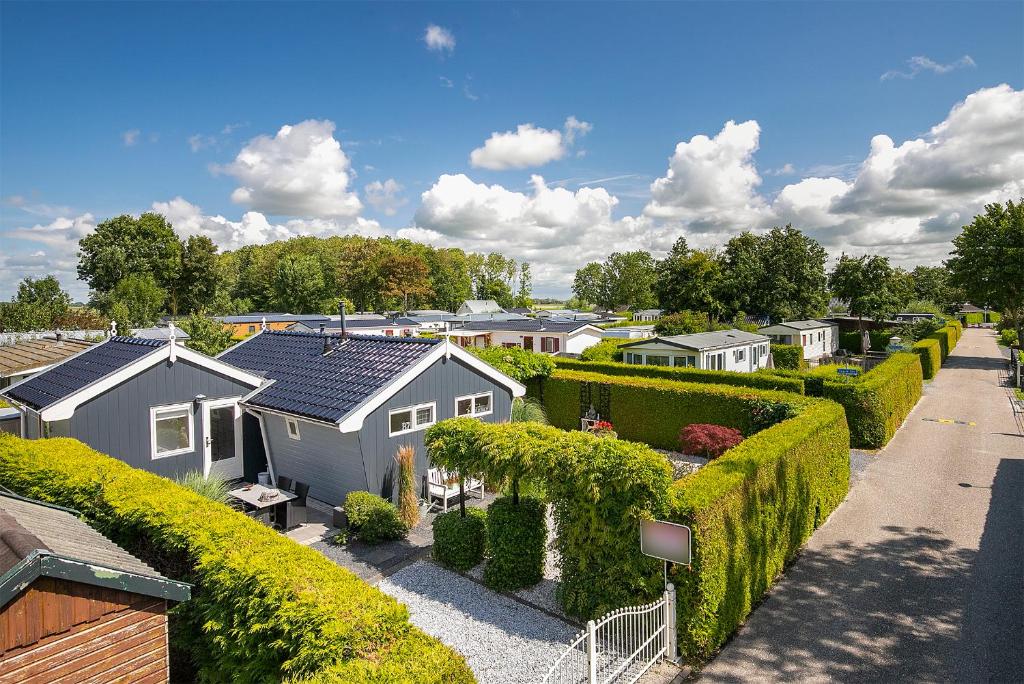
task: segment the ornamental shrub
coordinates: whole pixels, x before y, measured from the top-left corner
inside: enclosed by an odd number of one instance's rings
[[[1006,328],[999,332],[999,344],[1009,347],[1017,344],[1018,340],[1018,336],[1017,331],[1011,328]]]
[[[921,361],[923,377],[926,381],[934,378],[941,366],[942,360],[941,349],[938,338],[930,337],[914,343],[912,351],[919,355]]]
[[[467,508],[464,518],[457,509],[437,516],[432,523],[434,543],[432,549],[432,557],[443,565],[458,571],[466,571],[483,561],[487,538],[487,514],[485,510],[476,508]]]
[[[417,495],[415,484],[415,451],[412,445],[407,444],[399,447],[395,459],[399,467],[399,512],[400,518],[406,527],[410,529],[419,522],[419,499]]]
[[[394,504],[381,497],[365,491],[353,491],[348,494],[345,500],[344,508],[348,518],[349,526],[362,541],[373,544],[383,541],[401,539],[406,535],[407,528]]]
[[[778,404],[790,404],[795,411],[808,400],[798,394],[722,385],[681,382],[656,378],[625,377],[559,369],[543,383],[543,400],[551,424],[564,429],[579,429],[581,417],[591,405],[605,418],[613,423],[620,438],[639,441],[655,447],[671,450],[677,448],[679,435],[682,428],[691,423],[709,423],[735,428],[747,436],[759,428],[753,409],[759,399]]]
[[[688,425],[682,429],[679,436],[680,448],[686,454],[703,456],[710,459],[717,458],[729,449],[739,444],[743,439],[742,434],[736,429],[718,425],[697,423]]]
[[[580,355],[580,360],[588,362],[618,362],[622,360],[622,352],[620,348],[621,345],[636,340],[609,338],[605,338],[598,343],[583,350]],[[557,358],[554,363],[558,364]]]
[[[812,533],[844,499],[849,485],[849,438],[843,409],[830,401],[815,401],[797,416],[750,437],[708,465],[673,483],[669,520],[690,526],[693,534],[693,560],[692,567],[672,566],[669,579],[676,585],[679,646],[682,656],[693,665],[706,661],[742,623]]]
[[[511,378],[522,383],[534,378],[541,378],[549,376],[555,367],[554,362],[550,356],[534,352],[517,347],[503,347],[494,346],[482,349],[471,347],[465,349]]]
[[[800,394],[804,392],[803,381],[798,377],[783,377],[759,373],[748,373],[690,368],[629,364],[612,362],[587,362],[566,358],[558,358],[554,361],[559,369],[574,370],[612,375],[658,378],[685,382],[706,383],[794,392]]]
[[[501,591],[511,591],[537,584],[543,577],[547,539],[546,506],[541,500],[531,497],[521,497],[517,505],[511,497],[501,497],[492,502],[487,512],[487,545],[490,555],[484,570],[484,581],[488,587]]]
[[[191,599],[172,609],[170,638],[174,649],[184,651],[198,669],[199,680],[256,682],[290,680],[365,682],[401,681],[472,682],[473,677],[462,657],[410,625],[406,608],[322,555],[225,506],[209,500],[159,476],[139,470],[93,450],[76,440],[61,438],[28,441],[0,433],[0,482],[18,494],[74,508],[93,526],[167,576],[195,584]]]
[[[799,345],[795,345],[772,343],[770,349],[775,367],[779,369],[788,370],[799,370],[805,367],[803,356],[803,347]]]

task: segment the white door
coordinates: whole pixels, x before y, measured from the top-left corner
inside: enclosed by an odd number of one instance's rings
[[[203,402],[204,468],[204,475],[214,474],[227,479],[241,478],[243,474],[242,451],[241,413],[238,404],[239,398],[232,398]]]

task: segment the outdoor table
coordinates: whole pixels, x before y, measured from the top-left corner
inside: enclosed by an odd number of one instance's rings
[[[297,495],[291,492],[257,484],[239,488],[229,491],[230,495],[254,508],[260,513],[260,517],[272,507],[284,504],[297,498]],[[266,501],[260,500],[262,493],[277,490],[278,495]],[[287,529],[287,520],[284,525]]]

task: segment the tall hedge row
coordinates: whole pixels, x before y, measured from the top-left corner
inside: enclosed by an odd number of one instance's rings
[[[888,442],[920,398],[922,392],[923,376],[920,357],[915,353],[897,352],[866,374],[853,378],[824,378],[821,395],[844,406],[849,426],[852,446],[860,448],[880,448]]]
[[[411,626],[406,608],[318,553],[233,510],[198,495],[166,479],[131,467],[71,439],[26,440],[0,433],[0,482],[17,493],[79,510],[91,524],[169,576],[195,584],[192,598],[172,610],[172,645],[187,652],[204,681],[270,681],[381,682],[390,681],[473,682],[474,678],[461,656]]]
[[[775,367],[780,369],[791,370],[799,370],[804,368],[805,364],[803,356],[803,347],[799,345],[772,343],[770,349]]]
[[[932,336],[918,341],[912,347],[912,351],[917,354],[920,358],[922,369],[923,379],[928,380],[934,378],[941,366],[943,359],[941,347],[939,340]]]
[[[678,436],[681,428],[693,423],[710,423],[736,428],[746,435],[757,430],[754,407],[760,402],[798,405],[807,401],[802,396],[791,393],[711,384],[687,383],[664,379],[620,376],[559,369],[543,382],[543,401],[551,424],[564,429],[580,429],[580,415],[588,409],[587,400],[603,417],[613,423],[615,431],[624,439],[640,441],[659,448],[678,450]]]
[[[566,358],[556,358],[556,365],[560,369],[599,373],[609,375],[657,378],[686,382],[706,383],[792,392],[803,394],[804,390],[802,379],[749,373],[688,368],[629,364],[612,362],[589,362]]]
[[[849,483],[849,435],[843,409],[832,402],[814,402],[797,416],[752,436],[700,470],[673,483],[670,519],[692,527],[694,557],[691,571],[675,567],[671,577],[677,588],[679,641],[682,654],[690,662],[705,662],[742,622],[807,539],[845,497]]]

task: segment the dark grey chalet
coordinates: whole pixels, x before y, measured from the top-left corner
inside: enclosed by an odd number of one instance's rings
[[[265,382],[260,376],[182,346],[174,339],[145,339],[114,336],[0,392],[20,411],[20,436],[33,439],[43,437],[72,437],[131,465],[169,478],[193,471],[233,478],[243,476],[242,414],[239,400]]]
[[[457,416],[472,416],[488,422],[508,422],[513,398],[524,394],[526,388],[464,350],[438,339],[296,332],[265,330],[221,354],[217,359],[266,377],[270,382],[243,399],[243,408],[259,419],[267,459],[273,478],[284,476],[310,484],[310,497],[338,506],[350,491],[365,490],[391,498],[397,487],[396,452],[401,445],[410,444],[416,449],[417,482],[426,474],[428,463],[423,443],[424,429],[438,421]]]

